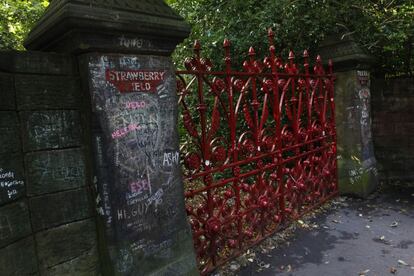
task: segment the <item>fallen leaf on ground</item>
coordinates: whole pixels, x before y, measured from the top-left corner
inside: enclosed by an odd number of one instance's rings
[[[398,260],[398,263],[405,266],[409,266],[408,265],[405,261],[401,260]]]
[[[391,227],[397,227],[398,226],[398,222],[396,221],[395,221],[391,223],[390,226]]]
[[[398,270],[394,267],[391,267],[390,269],[390,273],[395,274],[397,271]]]
[[[367,269],[359,273],[359,276],[365,276],[370,270],[371,269]]]

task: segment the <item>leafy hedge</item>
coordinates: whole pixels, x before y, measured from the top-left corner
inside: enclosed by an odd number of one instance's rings
[[[318,45],[328,34],[341,32],[345,35],[352,35],[365,49],[376,57],[378,61],[377,72],[382,73],[399,72],[405,74],[412,74],[414,66],[414,0],[379,0],[375,1],[357,0],[248,0],[239,1],[219,0],[168,0],[167,2],[177,11],[192,25],[193,31],[190,38],[177,49],[175,58],[178,62],[190,54],[191,44],[194,39],[199,39],[205,47],[205,53],[217,63],[222,56],[221,44],[224,38],[229,38],[232,42],[232,47],[239,62],[244,59],[249,46],[254,46],[262,57],[267,48],[266,32],[267,28],[272,27],[276,34],[276,44],[279,50],[285,53],[291,48],[297,53],[302,53],[303,49],[315,49]]]
[[[245,53],[250,46],[254,46],[260,57],[267,49],[266,29],[272,27],[276,34],[276,42],[279,51],[286,53],[289,49],[294,49],[297,53],[301,53],[303,49],[314,49],[329,33],[338,32],[355,37],[370,53],[378,59],[378,73],[384,73],[412,74],[414,67],[414,0],[376,0],[372,1],[362,0],[211,0],[165,0],[192,25],[193,31],[190,38],[177,49],[175,56],[178,63],[182,63],[184,57],[189,55],[193,39],[199,39],[205,47],[205,54],[211,57],[217,64],[222,58],[222,41],[226,38],[231,40],[234,53],[235,61],[241,62],[245,57]],[[0,49],[23,49],[22,42],[27,33],[49,4],[49,0],[0,0]]]

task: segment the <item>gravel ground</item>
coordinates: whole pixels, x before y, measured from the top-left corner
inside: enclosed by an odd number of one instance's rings
[[[253,275],[268,276],[272,275],[315,276],[354,276],[389,275],[414,276],[414,187],[389,187],[383,189],[365,200],[345,197],[339,197],[313,213],[303,218],[286,230],[265,241],[260,245],[250,250],[218,271],[212,274],[217,276],[234,275],[246,276]]]

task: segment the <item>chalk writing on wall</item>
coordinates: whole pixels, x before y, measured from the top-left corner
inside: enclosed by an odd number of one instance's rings
[[[128,48],[141,48],[143,47],[145,42],[143,39],[135,38],[128,38],[124,36],[120,36],[122,37],[119,37],[119,42],[120,46]]]
[[[364,169],[360,167],[361,168],[357,168],[349,170],[349,175],[350,183],[353,184],[354,184],[361,180],[362,177],[364,172]]]
[[[125,127],[123,127],[114,131],[111,136],[112,136],[113,139],[120,138],[124,136],[130,132],[137,130],[139,130],[141,127],[139,125],[132,123]]]
[[[362,104],[361,117],[360,122],[363,127],[368,127],[369,121],[369,105],[370,93],[369,89],[365,88],[364,88],[360,90],[359,90],[358,94]]]
[[[165,78],[165,71],[159,71],[137,70],[125,70],[123,71],[106,69],[106,80],[117,88],[121,93],[136,92],[156,92],[157,87]]]
[[[154,243],[145,239],[143,239],[136,242],[132,243],[130,247],[132,252],[137,251],[142,251],[144,252],[144,256],[153,256],[155,255],[160,258],[168,258],[170,257],[172,252],[171,253],[172,240],[170,239],[165,240],[159,243]]]
[[[181,229],[188,229],[186,221],[182,185],[178,147],[178,134],[176,128],[177,106],[177,97],[174,92],[176,84],[174,70],[170,59],[165,57],[145,56],[111,55],[106,56],[92,55],[88,61],[89,66],[92,107],[97,125],[95,129],[100,133],[101,138],[95,138],[95,159],[99,166],[95,168],[96,182],[100,196],[97,200],[99,213],[106,215],[112,213],[112,220],[106,226],[112,229],[113,237],[109,237],[114,249],[111,255],[116,269],[130,275],[152,274],[150,267],[143,264],[149,258],[141,258],[148,255],[157,258],[172,258],[172,247],[178,248],[182,244],[169,237]],[[142,268],[150,269],[142,272]],[[122,43],[128,44],[125,39]]]
[[[7,195],[8,198],[11,199],[16,198],[18,194],[18,192],[24,185],[24,181],[20,179],[16,179],[15,172],[6,170],[2,168],[0,168],[0,188],[2,191],[6,191]]]
[[[179,153],[177,150],[176,152],[172,152],[164,153],[163,165],[165,166],[169,166],[178,165],[179,163]]]
[[[76,166],[74,164],[71,166],[64,166],[61,164],[50,164],[48,161],[50,160],[39,160],[34,165],[34,172],[39,175],[39,181],[46,179],[50,181],[52,180],[65,181],[78,181],[84,177],[84,169],[83,164]]]
[[[133,181],[129,183],[129,190],[126,194],[127,205],[131,206],[146,199],[150,196],[152,192],[151,183],[149,178],[144,178],[146,179],[138,179]]]
[[[145,108],[146,104],[145,101],[137,101],[133,102],[127,102],[125,107],[128,109],[134,109]]]
[[[370,105],[371,96],[369,86],[370,82],[369,75],[369,71],[357,71],[357,74],[360,86],[358,90],[359,105],[361,106],[360,122],[361,128],[362,153],[362,157],[364,164],[364,168],[368,168],[372,166],[375,166],[376,162],[374,154],[372,138],[371,124]]]
[[[27,117],[22,120],[26,120],[26,127],[28,131],[28,150],[51,148],[61,148],[75,146],[79,145],[80,141],[80,117],[78,111],[64,110],[51,110],[47,111],[37,111],[24,113]]]
[[[93,178],[93,181],[95,188],[98,192],[96,200],[97,208],[98,213],[104,217],[107,228],[107,232],[112,232],[109,231],[112,221],[112,217],[110,199],[110,191],[108,181],[108,170],[106,161],[104,157],[104,151],[103,147],[104,141],[101,133],[94,133],[94,143],[95,167],[95,174]]]

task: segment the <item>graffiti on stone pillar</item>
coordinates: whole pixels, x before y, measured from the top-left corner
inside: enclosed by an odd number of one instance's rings
[[[100,194],[97,199],[98,211],[104,218],[107,227],[106,231],[111,249],[110,254],[115,270],[126,275],[149,275],[154,268],[146,263],[150,260],[169,263],[173,259],[179,257],[172,254],[172,250],[190,244],[192,250],[190,231],[185,238],[190,242],[183,243],[173,234],[188,228],[185,215],[183,186],[181,176],[179,157],[178,133],[176,128],[177,106],[175,75],[171,60],[165,57],[121,55],[110,55],[106,56],[92,55],[88,61],[92,104],[96,133],[94,137],[95,159],[95,175],[96,185]]]
[[[370,103],[370,99],[371,97],[369,85],[370,84],[368,71],[357,71],[357,75],[359,84],[358,88],[358,92],[360,111],[361,140],[362,144],[362,166],[364,169],[369,170],[374,167],[376,163],[373,150],[371,126]]]

